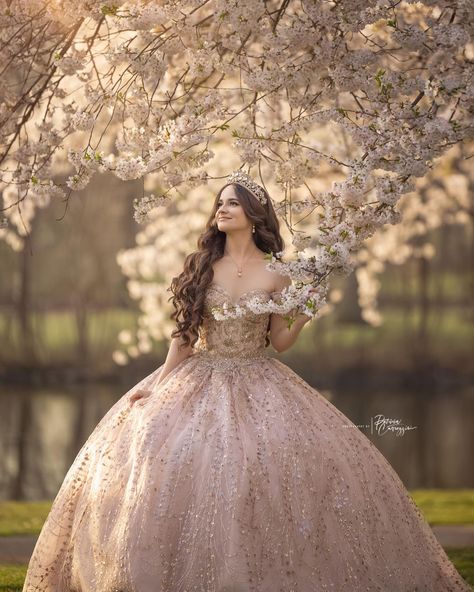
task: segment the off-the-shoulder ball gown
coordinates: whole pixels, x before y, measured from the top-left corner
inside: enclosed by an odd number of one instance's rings
[[[212,283],[206,295],[206,307],[195,352],[157,384],[161,366],[131,389],[111,407],[84,444],[67,473],[41,531],[28,566],[23,592],[468,592],[471,588],[458,574],[391,465],[377,448],[348,418],[285,364],[266,353],[265,342],[269,313],[247,312],[239,319],[214,320],[209,307],[231,301],[225,289]],[[130,407],[129,398],[137,388],[150,388],[151,395]],[[241,295],[242,303],[247,297],[272,298],[266,291],[258,290]]]

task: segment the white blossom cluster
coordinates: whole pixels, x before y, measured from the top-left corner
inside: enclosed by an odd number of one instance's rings
[[[127,332],[128,342],[120,340],[124,348],[114,351],[114,358],[117,363],[124,364],[137,353],[146,353],[152,340],[160,341],[170,339],[170,334],[175,324],[170,318],[172,307],[168,300],[172,294],[167,290],[173,277],[177,275],[182,267],[184,259],[204,226],[209,205],[202,200],[197,190],[176,203],[176,208],[165,209],[161,207],[154,208],[154,214],[136,237],[136,246],[119,252],[117,260],[122,272],[128,279],[127,285],[130,296],[138,302],[141,314],[138,320],[138,326],[135,337]],[[159,196],[159,205],[166,205]],[[177,229],[185,229],[179,233]]]
[[[158,4],[132,0],[56,0],[48,3],[38,0],[0,1],[2,19],[0,60],[3,75],[0,84],[0,188],[15,187],[16,199],[3,198],[3,215],[8,221],[0,233],[12,246],[26,228],[17,208],[24,203],[30,218],[38,207],[45,207],[50,198],[86,188],[94,175],[108,170],[124,181],[157,175],[165,197],[175,197],[202,180],[207,182],[222,141],[230,144],[243,164],[275,183],[274,198],[278,213],[290,233],[297,256],[283,264],[270,263],[295,280],[295,288],[286,292],[281,308],[305,310],[315,316],[324,303],[330,273],[349,273],[364,242],[387,224],[395,225],[402,219],[397,207],[400,197],[412,188],[414,179],[428,174],[434,160],[455,144],[473,138],[474,53],[470,38],[474,14],[466,0],[403,2],[343,0],[329,3],[295,0],[283,3],[259,0],[224,1],[164,0]],[[51,164],[63,150],[75,170],[62,185],[54,181]],[[321,187],[321,179],[332,179],[331,187]],[[312,224],[302,224],[309,214]]]
[[[134,218],[138,223],[142,223],[148,220],[150,212],[156,208],[169,205],[171,201],[170,197],[159,196],[155,196],[152,192],[149,196],[144,196],[141,198],[134,198]]]
[[[403,196],[399,204],[404,223],[385,227],[371,237],[357,253],[357,266],[356,275],[358,286],[358,299],[364,320],[373,325],[379,325],[384,321],[377,305],[377,298],[380,287],[379,277],[383,272],[387,263],[394,265],[403,265],[407,260],[433,258],[436,252],[430,234],[442,225],[472,226],[472,193],[470,186],[474,181],[474,170],[466,156],[472,154],[474,149],[474,141],[465,145],[455,146],[442,157],[439,168],[434,170],[422,179],[418,179],[413,187],[413,191]]]

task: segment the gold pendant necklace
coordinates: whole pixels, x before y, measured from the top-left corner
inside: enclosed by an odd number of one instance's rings
[[[227,253],[233,262],[237,269],[237,274],[239,278],[242,277],[242,273],[243,269],[241,265],[239,268],[239,265],[238,265],[230,254],[231,253]]]

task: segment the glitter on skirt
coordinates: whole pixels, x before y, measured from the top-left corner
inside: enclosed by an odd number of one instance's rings
[[[470,592],[469,587],[454,568],[398,476],[379,450],[349,419],[286,365],[266,355],[264,346],[269,314],[249,312],[241,319],[214,320],[208,306],[230,301],[224,290],[213,284],[208,291],[206,308],[195,353],[181,363],[156,385],[161,366],[141,381],[112,406],[84,444],[67,473],[44,524],[29,563],[23,592]],[[129,396],[142,387],[150,389],[151,395],[129,408]]]

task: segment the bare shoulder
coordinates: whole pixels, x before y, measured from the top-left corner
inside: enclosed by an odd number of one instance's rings
[[[288,276],[279,274],[275,271],[266,269],[266,265],[268,264],[268,259],[264,264],[265,268],[265,272],[267,275],[268,283],[272,285],[272,291],[279,292],[292,284],[291,278]]]
[[[273,276],[274,287],[274,291],[276,292],[280,292],[281,291],[292,284],[291,278],[289,276],[279,275],[281,274],[275,272],[271,272]]]

